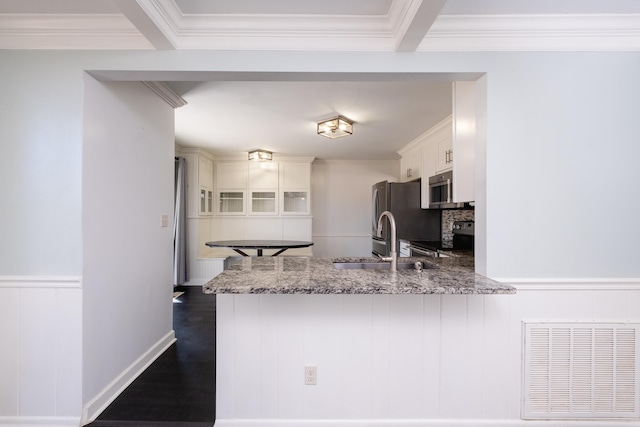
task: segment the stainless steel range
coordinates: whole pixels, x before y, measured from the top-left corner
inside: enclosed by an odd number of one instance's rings
[[[455,221],[453,224],[453,241],[431,240],[413,240],[409,242],[410,256],[431,256],[436,257],[445,256],[452,251],[473,251],[474,247],[474,229],[475,231],[474,221]]]
[[[474,242],[475,226],[474,221],[455,221],[453,225],[453,248],[461,250],[467,249],[474,250]]]

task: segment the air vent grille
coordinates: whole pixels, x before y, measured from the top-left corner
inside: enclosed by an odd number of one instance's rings
[[[639,394],[637,377],[638,367],[637,356],[638,334],[638,324],[601,324],[577,323],[524,323],[524,352],[525,358],[523,402],[523,419],[615,418],[635,418],[640,415],[638,400]]]

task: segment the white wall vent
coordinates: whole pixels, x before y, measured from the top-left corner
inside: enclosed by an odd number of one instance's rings
[[[534,323],[524,322],[524,366],[522,419],[593,419],[638,418],[640,414],[639,408],[638,365],[638,324],[616,323]]]

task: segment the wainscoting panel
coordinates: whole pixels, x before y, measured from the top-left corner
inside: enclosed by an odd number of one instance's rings
[[[539,290],[529,287],[511,295],[219,295],[218,300],[218,389],[227,391],[217,395],[217,425],[247,424],[257,420],[266,425],[328,425],[461,425],[524,425],[521,417],[523,377],[522,322],[528,319],[537,321],[640,322],[640,287],[633,289],[581,289],[556,283]],[[305,364],[317,365],[318,385],[304,386],[303,373]],[[580,425],[599,426],[602,422],[586,420]],[[631,424],[640,426],[640,419],[635,418]],[[538,421],[528,421],[526,425],[536,426]],[[546,426],[559,425],[550,420]]]
[[[80,419],[81,398],[82,336],[82,292],[80,279],[71,277],[6,277],[0,277],[0,335],[3,341],[0,350],[0,402],[0,424],[6,423],[18,425],[67,425]]]

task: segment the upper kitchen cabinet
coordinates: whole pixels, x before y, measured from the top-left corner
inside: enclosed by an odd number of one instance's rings
[[[310,215],[310,165],[313,158],[291,158],[286,160],[276,161],[262,161],[258,162],[243,160],[220,160],[215,163],[216,201],[216,215],[254,216],[305,215]]]
[[[279,166],[278,162],[249,162],[249,180],[248,184],[249,190],[249,215],[277,215],[278,211],[278,202]]]
[[[400,180],[402,182],[408,182],[420,178],[423,174],[421,169],[422,169],[421,155],[422,145],[419,140],[417,143],[408,145],[399,151],[397,152],[401,155],[400,164],[401,169]]]
[[[247,162],[237,162],[217,162],[215,166],[216,198],[216,214],[221,215],[242,215],[246,214],[246,196],[248,177],[248,167]]]
[[[436,173],[439,173],[447,171],[452,170],[453,166],[453,136],[451,132],[447,132],[439,138],[435,145],[436,155]]]
[[[486,144],[486,83],[484,78],[477,81],[463,82],[454,82],[452,86],[452,114],[398,151],[401,156],[401,181],[410,181],[422,177],[422,187],[421,204],[422,208],[428,208],[429,204],[428,180],[430,176],[452,170],[453,174],[453,202],[458,203],[475,201],[475,159],[476,147]]]
[[[213,215],[213,205],[214,183],[213,167],[214,157],[209,153],[200,149],[182,148],[178,148],[176,154],[185,158],[187,165],[187,180],[189,184],[187,192],[187,216],[191,218],[204,217]]]
[[[310,166],[310,162],[297,163],[281,162],[280,167],[281,213],[283,215],[310,215]]]
[[[486,143],[486,76],[476,81],[454,82],[453,87],[453,149],[455,156],[453,171],[453,201],[457,203],[475,201],[475,193],[476,155],[477,147],[484,147]]]
[[[198,159],[199,193],[199,215],[209,216],[213,214],[213,163],[212,159],[200,155]]]

